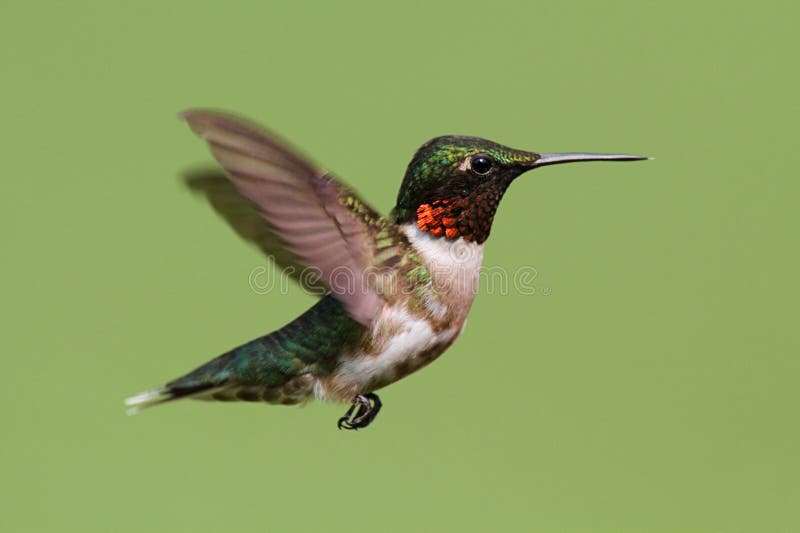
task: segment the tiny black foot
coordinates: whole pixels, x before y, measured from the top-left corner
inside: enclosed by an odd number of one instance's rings
[[[352,404],[343,417],[339,418],[338,425],[339,429],[355,430],[367,427],[374,420],[381,408],[382,404],[378,396],[372,392],[365,394],[360,394],[355,397]]]

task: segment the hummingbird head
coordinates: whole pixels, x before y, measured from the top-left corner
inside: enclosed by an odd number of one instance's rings
[[[394,213],[398,224],[416,224],[419,229],[434,236],[450,239],[462,238],[480,243],[487,239],[496,210],[503,195],[512,181],[523,173],[541,166],[578,161],[625,161],[648,159],[640,156],[620,154],[566,153],[541,154],[513,149],[482,138],[461,136],[441,136],[428,141],[418,149],[408,167],[400,189]]]

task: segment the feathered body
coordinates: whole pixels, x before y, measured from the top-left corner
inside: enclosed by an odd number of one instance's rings
[[[198,399],[259,401],[281,404],[299,404],[313,397],[352,403],[379,389],[418,370],[442,354],[460,335],[477,290],[484,245],[500,200],[514,178],[539,164],[553,164],[556,156],[516,150],[475,137],[438,137],[422,146],[410,163],[398,196],[397,206],[388,218],[381,216],[330,174],[320,170],[271,135],[231,115],[208,111],[192,111],[182,114],[193,130],[207,141],[212,152],[238,190],[254,207],[301,263],[313,269],[329,291],[315,306],[281,329],[237,347],[176,380],[126,400],[132,411],[185,396]],[[568,154],[569,160],[640,159],[635,156],[608,156],[592,154]],[[362,414],[360,427],[364,427],[373,419]]]
[[[465,241],[447,241],[426,235],[415,226],[408,225],[402,233],[406,235],[395,241],[401,260],[383,275],[382,282],[396,288],[380,307],[370,326],[361,325],[349,315],[340,301],[328,294],[302,315],[279,330],[244,344],[214,359],[186,375],[159,388],[143,393],[148,403],[188,396],[198,399],[256,401],[288,405],[302,403],[315,396],[320,399],[347,402],[360,392],[377,390],[402,378],[430,363],[447,349],[461,333],[477,289],[484,245]]]

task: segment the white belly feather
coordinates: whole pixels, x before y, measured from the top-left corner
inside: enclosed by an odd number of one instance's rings
[[[386,305],[373,324],[372,339],[384,339],[377,353],[354,354],[343,358],[333,380],[317,381],[314,386],[315,396],[325,399],[339,399],[384,386],[428,363],[446,349],[457,337],[463,329],[467,314],[477,289],[484,245],[458,239],[454,240],[432,236],[419,230],[415,225],[407,225],[404,230],[410,242],[425,262],[432,279],[432,297],[425,305],[434,320],[452,317],[447,327],[434,329],[431,322],[425,317],[410,313],[404,304]]]
[[[414,359],[439,346],[443,349],[455,340],[463,327],[463,323],[439,332],[434,332],[429,322],[425,319],[410,316],[403,306],[385,307],[374,327],[387,329],[385,330],[397,332],[387,337],[378,354],[365,354],[346,359],[341,365],[337,373],[337,381],[358,384],[362,386],[375,382],[391,381],[397,371],[405,365],[410,365],[414,370],[419,367],[414,364]],[[429,361],[421,359],[418,363],[420,367]]]

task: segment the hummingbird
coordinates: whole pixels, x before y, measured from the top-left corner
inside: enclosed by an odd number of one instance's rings
[[[592,161],[630,161],[648,159],[637,155],[584,153],[540,153],[515,149],[478,137],[450,135],[430,139],[417,150],[405,172],[395,206],[388,216],[383,216],[329,172],[317,166],[267,130],[231,114],[210,110],[188,110],[179,115],[206,144],[238,192],[247,199],[299,262],[317,275],[327,291],[316,304],[287,325],[228,351],[183,376],[125,400],[130,415],[144,408],[183,398],[292,405],[305,403],[313,398],[350,404],[337,423],[339,429],[355,430],[369,426],[383,406],[376,391],[428,365],[450,347],[462,331],[477,290],[484,249],[499,203],[510,184],[523,173],[548,165]]]

